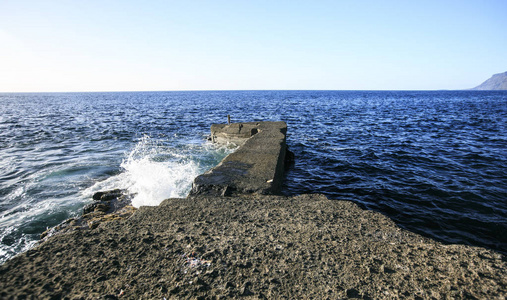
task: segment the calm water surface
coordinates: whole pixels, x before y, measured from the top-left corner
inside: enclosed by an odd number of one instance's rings
[[[206,140],[211,123],[224,123],[228,113],[235,122],[270,120],[288,122],[288,145],[296,155],[296,162],[288,172],[284,187],[284,194],[323,193],[334,199],[352,200],[365,208],[381,212],[395,220],[400,226],[447,243],[462,243],[483,246],[507,253],[507,92],[457,91],[429,92],[407,91],[225,91],[221,92],[181,92],[0,94],[0,263],[33,245],[42,231],[80,213],[83,206],[90,202],[93,192],[113,188],[126,188],[139,194],[134,200],[135,205],[155,205],[167,197],[185,197],[194,177],[215,165],[233,149],[212,146]]]

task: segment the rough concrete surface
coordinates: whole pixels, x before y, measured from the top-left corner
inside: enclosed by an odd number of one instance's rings
[[[232,143],[238,146],[243,145],[249,138],[258,133],[261,123],[274,123],[272,122],[249,122],[245,123],[218,124],[212,124],[211,129],[211,141],[215,143]]]
[[[303,195],[294,197],[247,195],[235,197],[214,197],[204,196],[165,200],[159,207],[142,207],[127,219],[114,219],[99,224],[95,228],[81,229],[50,237],[37,247],[17,256],[0,266],[0,297],[4,299],[26,298],[39,299],[222,299],[231,298],[264,299],[504,299],[506,295],[507,277],[507,265],[505,257],[498,253],[481,248],[458,245],[445,245],[401,229],[385,216],[375,212],[363,210],[351,202],[330,200],[321,195]]]
[[[276,194],[280,192],[283,179],[285,155],[287,150],[286,141],[287,126],[285,122],[253,122],[249,123],[236,123],[228,125],[220,125],[214,124],[211,128],[212,140],[216,141],[219,136],[221,141],[236,140],[241,136],[242,144],[235,152],[230,154],[217,166],[194,180],[191,195],[204,195],[227,196],[235,194],[249,194],[253,193],[266,194]]]

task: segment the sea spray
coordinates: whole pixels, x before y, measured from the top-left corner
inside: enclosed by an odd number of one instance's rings
[[[125,189],[133,195],[132,203],[133,207],[148,206],[155,206],[161,203],[165,198],[182,198],[186,197],[191,188],[193,180],[199,175],[216,165],[235,148],[217,146],[210,143],[191,143],[179,144],[175,142],[168,145],[169,141],[154,140],[150,136],[144,135],[120,163],[121,173],[97,183],[85,191],[86,195],[91,196],[94,192],[115,189]]]
[[[125,171],[126,179],[128,183],[127,189],[131,193],[135,195],[132,201],[133,206],[137,207],[146,205],[150,206],[157,205],[163,200],[167,198],[178,198],[185,197],[191,186],[193,179],[199,175],[199,164],[190,157],[186,157],[177,152],[173,149],[166,147],[155,142],[148,136],[144,136],[128,156],[121,164],[121,168]]]
[[[157,139],[146,136],[141,137],[130,149],[119,151],[120,145],[110,149],[108,153],[99,155],[94,153],[85,153],[85,156],[66,156],[57,164],[46,164],[52,156],[33,168],[33,173],[16,179],[16,185],[12,184],[9,190],[4,192],[4,201],[0,206],[0,265],[14,255],[32,248],[37,242],[41,233],[67,219],[81,214],[83,206],[91,202],[93,193],[115,189],[125,189],[134,194],[133,205],[137,207],[144,205],[157,205],[166,198],[185,197],[190,189],[194,178],[216,165],[234,149],[214,145],[198,137],[184,138],[180,136],[165,137]]]

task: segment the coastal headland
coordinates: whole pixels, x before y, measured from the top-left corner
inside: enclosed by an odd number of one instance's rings
[[[34,248],[13,258],[0,266],[0,299],[225,299],[230,298],[267,299],[504,299],[507,295],[507,265],[506,256],[488,249],[463,245],[446,245],[400,228],[391,220],[378,212],[363,210],[351,201],[330,200],[317,193],[289,197],[279,195],[285,165],[293,158],[286,145],[287,125],[283,122],[257,122],[212,126],[211,139],[216,142],[233,142],[241,146],[216,167],[195,179],[192,190],[186,199],[165,199],[159,206],[133,209],[124,203],[126,198],[120,191],[99,194],[81,217],[67,222],[51,232]]]

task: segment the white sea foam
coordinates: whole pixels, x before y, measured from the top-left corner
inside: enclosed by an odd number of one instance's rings
[[[31,248],[38,241],[40,232],[34,232],[33,228],[35,228],[46,222],[52,222],[55,217],[64,219],[72,216],[76,210],[76,206],[80,206],[71,197],[59,199],[46,199],[39,202],[27,201],[0,213],[0,264],[17,253],[23,252]],[[19,228],[28,228],[28,233],[23,233]]]
[[[8,245],[4,244],[5,243],[0,244],[0,264],[4,263],[7,259],[13,256],[18,253],[26,251],[33,247],[37,242],[37,240],[30,236],[26,234],[22,234],[19,238],[15,240],[12,244]],[[2,239],[8,236],[17,230],[14,226],[10,226],[12,227],[7,227],[2,229],[1,235]]]
[[[193,179],[206,170],[207,166],[191,155],[187,155],[183,149],[176,149],[159,144],[146,135],[137,144],[134,148],[121,163],[122,173],[97,183],[83,192],[85,195],[89,196],[95,192],[119,188],[128,190],[128,192],[135,195],[131,202],[134,207],[147,206],[154,206],[160,204],[164,199],[171,198],[182,198],[186,196],[190,190]],[[206,153],[209,149],[203,147],[202,151]]]

